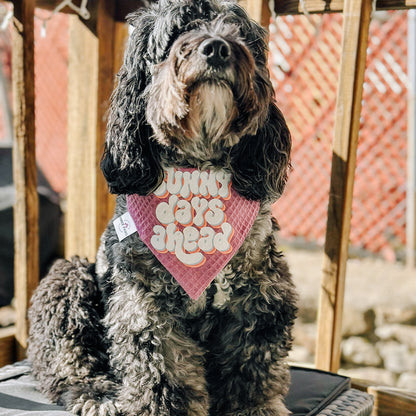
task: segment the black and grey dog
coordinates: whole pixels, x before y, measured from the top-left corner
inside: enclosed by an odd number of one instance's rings
[[[163,184],[166,168],[177,168],[229,172],[233,190],[246,200],[257,201],[260,210],[242,244],[223,269],[198,299],[190,298],[136,232],[119,242],[112,222],[103,234],[95,265],[78,258],[56,262],[33,296],[29,317],[31,324],[28,355],[42,390],[51,399],[78,415],[193,416],[275,416],[288,414],[284,402],[290,380],[286,358],[292,342],[291,332],[296,312],[296,295],[286,263],[276,246],[277,226],[271,215],[271,205],[283,192],[290,162],[290,135],[283,117],[275,104],[267,66],[267,33],[254,22],[236,2],[211,0],[160,0],[158,3],[131,15],[129,21],[133,28],[111,105],[102,170],[112,192],[118,194],[115,218],[126,212],[128,195],[150,195]]]

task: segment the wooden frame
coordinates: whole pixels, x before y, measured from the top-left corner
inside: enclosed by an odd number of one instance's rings
[[[69,172],[66,256],[76,253],[93,258],[97,249],[98,239],[111,214],[114,201],[108,195],[105,183],[98,169],[98,160],[101,155],[105,129],[105,116],[115,74],[120,65],[120,53],[127,35],[126,27],[118,23],[126,13],[143,4],[137,0],[94,0],[93,21],[86,22],[75,16],[71,18],[70,56],[72,61],[69,82]],[[323,369],[337,372],[340,358],[341,325],[352,199],[362,88],[365,65],[368,30],[373,0],[288,0],[275,0],[274,12],[278,14],[298,14],[304,12],[303,5],[308,13],[344,12],[343,45],[333,146],[333,155],[324,265],[319,312],[316,366]],[[14,112],[15,141],[13,155],[17,199],[14,222],[16,246],[15,257],[15,289],[18,315],[16,327],[0,333],[0,364],[23,357],[26,346],[27,328],[26,312],[31,294],[38,282],[38,205],[36,188],[34,106],[33,20],[35,4],[52,10],[60,1],[34,0],[15,0],[13,62]],[[248,0],[243,2],[252,16],[266,25],[271,15],[267,0]],[[377,10],[416,8],[416,0],[379,0],[374,4]],[[414,405],[413,398],[407,398],[409,407]],[[384,400],[385,394],[380,390],[379,400]],[[80,110],[86,117],[75,117]],[[384,415],[380,408],[376,414]],[[377,396],[377,388],[372,391]]]

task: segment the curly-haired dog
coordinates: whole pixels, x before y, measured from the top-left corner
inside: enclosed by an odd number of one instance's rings
[[[103,234],[95,266],[79,258],[58,261],[36,291],[30,313],[31,328],[28,354],[43,392],[72,412],[83,415],[192,416],[267,416],[288,415],[283,401],[289,386],[289,372],[285,360],[292,341],[291,332],[296,310],[296,295],[287,266],[276,246],[276,224],[271,215],[271,203],[281,195],[287,178],[291,143],[288,128],[273,99],[273,91],[266,65],[267,55],[266,33],[235,2],[210,0],[160,0],[158,4],[130,15],[133,28],[112,100],[102,168],[111,192],[118,194],[115,219],[129,211],[139,230],[120,240],[112,222]],[[145,228],[139,219],[150,211],[159,224]],[[170,273],[177,265],[179,272]]]

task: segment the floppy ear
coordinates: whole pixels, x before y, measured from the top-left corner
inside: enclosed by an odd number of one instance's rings
[[[290,167],[291,136],[283,115],[273,101],[269,106],[268,114],[263,125],[259,127],[256,135],[252,136],[248,135],[241,138],[240,142],[231,149],[231,169],[233,177],[233,186],[236,191],[248,199],[273,202],[279,198],[283,191],[287,180],[287,174]]]
[[[153,20],[151,15],[136,14],[130,16],[130,23],[136,26],[129,40],[125,54],[124,63],[118,75],[118,83],[112,95],[106,137],[105,148],[101,163],[101,168],[109,186],[110,192],[118,194],[135,194],[146,195],[156,188],[163,178],[163,172],[160,165],[159,154],[159,146],[151,137],[153,133],[145,118],[145,100],[142,94],[150,78],[145,58],[148,54],[148,44],[149,34],[153,29]]]

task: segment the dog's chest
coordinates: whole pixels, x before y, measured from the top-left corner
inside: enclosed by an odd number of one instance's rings
[[[215,309],[221,309],[225,307],[230,300],[232,293],[232,280],[234,279],[235,275],[230,265],[227,265],[216,277],[204,293],[196,300],[190,302],[187,309],[187,315],[191,317],[196,317],[202,314],[207,308],[211,307]]]

